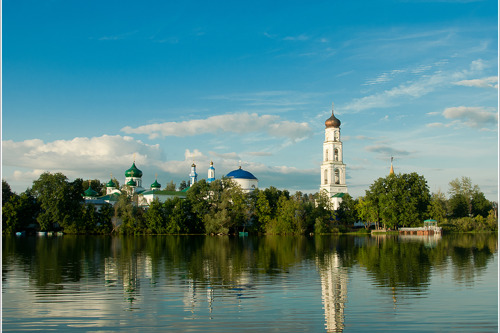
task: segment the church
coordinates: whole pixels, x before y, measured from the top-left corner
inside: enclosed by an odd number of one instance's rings
[[[162,202],[175,197],[178,197],[182,199],[186,198],[189,187],[181,191],[169,191],[161,189],[161,185],[156,179],[147,190],[142,185],[142,180],[143,172],[136,167],[135,160],[131,167],[125,171],[125,185],[119,189],[112,179],[106,184],[106,195],[100,196],[98,192],[94,190],[89,186],[83,195],[86,204],[93,204],[99,207],[107,203],[114,205],[117,202],[120,195],[125,194],[130,196],[136,193],[138,199],[137,204],[143,207],[147,207],[156,199]],[[248,193],[253,191],[258,188],[258,179],[251,173],[241,168],[241,167],[228,173],[226,176],[231,179],[242,188],[243,192]],[[196,165],[193,161],[189,175],[189,180],[191,185],[197,182],[198,176],[196,169]],[[212,161],[208,169],[207,182],[210,183],[215,180],[215,168]]]
[[[340,134],[340,128],[341,122],[334,114],[334,108],[332,102],[332,114],[325,122],[325,139],[323,143],[323,160],[321,166],[321,178],[320,191],[325,191],[330,199],[334,210],[338,209],[344,195],[348,192],[346,182],[346,166],[343,162],[343,147]]]

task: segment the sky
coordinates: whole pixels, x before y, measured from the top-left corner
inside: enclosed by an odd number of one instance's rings
[[[498,201],[498,3],[494,0],[269,1],[48,1],[2,0],[2,176],[18,194],[28,188],[44,171],[64,173],[70,181],[76,178],[109,180],[112,174],[123,184],[125,171],[135,162],[143,172],[143,187],[148,187],[157,178],[160,184],[187,182],[191,164],[195,161],[199,179],[206,178],[209,165],[213,160],[217,179],[240,166],[259,178],[259,188],[273,187],[312,194],[319,191],[325,121],[333,110],[341,122],[341,137],[348,190],[353,197],[363,196],[375,180],[388,175],[392,155],[395,173],[418,173],[426,178],[430,191],[448,193],[450,180],[465,176],[480,187],[488,199]]]

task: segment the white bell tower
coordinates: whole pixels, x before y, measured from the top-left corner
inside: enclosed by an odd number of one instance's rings
[[[344,195],[344,194],[348,192],[345,180],[346,178],[346,166],[343,162],[343,151],[342,142],[340,139],[340,120],[334,116],[334,108],[332,102],[332,116],[325,121],[325,140],[323,144],[323,161],[321,165],[321,180],[320,191],[325,190],[330,198],[334,209],[338,209]]]

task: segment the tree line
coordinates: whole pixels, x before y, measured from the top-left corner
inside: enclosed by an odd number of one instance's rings
[[[106,187],[97,180],[84,181],[79,178],[71,182],[64,174],[46,172],[33,182],[33,186],[19,195],[11,191],[9,184],[2,179],[2,229],[4,234],[29,229],[44,231],[62,230],[66,233],[108,234],[112,233],[133,234],[232,234],[243,231],[270,234],[296,234],[346,232],[350,230],[355,222],[363,220],[366,228],[372,225],[393,229],[406,226],[421,226],[424,219],[434,218],[449,231],[497,230],[497,204],[487,200],[477,185],[472,185],[470,178],[464,177],[450,181],[449,199],[441,192],[431,194],[424,177],[415,173],[392,175],[377,179],[366,191],[365,196],[354,199],[346,193],[338,210],[333,211],[327,193],[305,194],[298,192],[294,194],[272,187],[245,194],[231,179],[223,178],[209,183],[204,180],[192,184],[185,199],[176,197],[162,203],[156,200],[145,208],[138,205],[138,195],[120,195],[115,205],[105,204],[97,208],[92,204],[85,205],[83,194],[87,184],[104,193]],[[175,189],[175,185],[172,181],[167,187]]]

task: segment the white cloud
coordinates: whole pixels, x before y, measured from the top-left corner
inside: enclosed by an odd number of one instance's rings
[[[382,145],[378,144],[380,145],[366,146],[365,149],[366,151],[371,152],[378,153],[386,156],[409,155],[411,153],[408,151],[393,148],[387,145]]]
[[[283,40],[290,41],[306,41],[310,39],[310,37],[304,34],[301,34],[297,36],[288,36],[283,38]]]
[[[247,152],[246,154],[253,156],[273,156],[273,153],[268,152],[264,152],[260,151],[261,152]]]
[[[453,107],[447,108],[443,111],[442,115],[447,119],[451,119],[460,121],[464,125],[475,128],[479,128],[483,126],[497,124],[498,120],[498,115],[496,112],[492,112],[488,111],[481,107],[470,107],[461,106],[457,107]]]
[[[39,139],[16,142],[7,139],[2,142],[3,154],[3,165],[18,168],[26,168],[39,170],[54,171],[66,171],[72,173],[76,170],[94,171],[117,166],[123,166],[123,163],[129,163],[133,158],[142,163],[146,163],[152,160],[158,160],[162,154],[159,145],[149,145],[127,136],[117,136],[102,135],[104,136],[91,138],[79,137],[69,140],[58,140],[46,143]]]
[[[24,172],[19,170],[15,170],[13,173],[13,179],[19,181],[17,180],[32,179],[37,179],[43,172],[44,174],[44,170],[40,169],[35,169],[35,170]]]
[[[209,152],[210,156],[211,156],[222,159],[237,160],[241,160],[241,158],[238,154],[234,152],[226,153],[219,153],[212,151]]]
[[[426,125],[427,127],[436,128],[444,127],[445,125],[443,123],[437,122],[433,122],[435,123],[430,123]]]
[[[227,133],[227,132],[240,134],[261,133],[266,133],[272,137],[281,137],[296,141],[306,138],[312,134],[312,130],[308,123],[303,122],[301,123],[281,120],[279,116],[269,115],[259,115],[255,113],[235,113],[231,114],[213,116],[206,119],[196,119],[188,121],[178,122],[166,122],[162,123],[145,125],[134,128],[129,126],[122,128],[122,131],[129,134],[147,134],[152,139],[160,137],[173,136],[182,137],[200,135],[209,133],[212,134]]]
[[[493,88],[498,89],[498,77],[494,76],[490,76],[492,77],[488,77],[480,79],[463,80],[453,83],[456,85],[485,88]]]
[[[429,75],[418,76],[416,79],[401,84],[390,89],[360,98],[356,98],[346,105],[341,108],[344,110],[358,112],[374,108],[384,108],[394,106],[408,102],[408,98],[417,99],[430,93],[442,87],[448,86],[451,82],[465,78],[466,76],[475,75],[486,67],[485,62],[480,59],[471,62],[470,68],[462,71],[447,72],[439,70]],[[409,71],[415,73],[419,73],[428,70],[430,66],[421,65],[417,68]],[[374,83],[385,82],[386,77],[388,81],[390,76],[387,72],[374,81]]]

